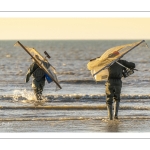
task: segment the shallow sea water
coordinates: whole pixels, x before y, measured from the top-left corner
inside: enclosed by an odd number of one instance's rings
[[[119,121],[106,122],[103,119],[107,118],[107,111],[104,107],[103,110],[95,109],[72,109],[66,110],[62,109],[52,110],[43,108],[39,109],[35,108],[27,108],[34,105],[21,103],[21,99],[26,99],[32,96],[31,79],[29,83],[25,84],[24,82],[26,73],[29,66],[32,62],[30,56],[21,48],[13,46],[16,41],[0,41],[0,73],[1,77],[0,82],[0,132],[75,132],[83,133],[86,132],[121,132],[134,133],[149,132],[150,120],[150,112],[149,114],[150,106],[150,80],[149,76],[150,68],[150,49],[145,47],[133,50],[124,57],[127,61],[134,61],[138,70],[139,70],[129,77],[122,80],[123,84],[121,96],[122,100],[121,101],[119,113]],[[51,55],[50,63],[56,68],[58,79],[62,88],[60,91],[55,91],[56,88],[54,83],[50,84],[46,83],[43,94],[47,100],[46,106],[70,106],[89,106],[89,108],[93,106],[105,106],[105,82],[96,83],[93,79],[89,71],[87,70],[86,65],[91,58],[94,58],[99,56],[108,49],[115,46],[136,42],[138,40],[97,40],[85,41],[87,40],[76,41],[72,40],[68,41],[63,41],[19,41],[26,46],[33,47],[38,50],[42,55],[45,50]],[[146,41],[148,45],[150,45],[150,41]],[[14,99],[19,100],[14,102]]]

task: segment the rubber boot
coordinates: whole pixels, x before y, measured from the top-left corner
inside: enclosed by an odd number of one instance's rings
[[[120,102],[116,101],[114,103],[114,119],[118,119],[118,113],[119,107],[119,103]]]
[[[38,100],[42,101],[40,100],[42,100],[42,95],[40,93],[38,96]]]
[[[109,120],[112,120],[113,119],[112,106],[113,105],[107,105],[108,117]]]
[[[34,89],[34,94],[36,98],[37,101],[39,98],[38,94],[36,89]]]
[[[35,94],[36,100],[39,100],[39,95],[37,93]]]

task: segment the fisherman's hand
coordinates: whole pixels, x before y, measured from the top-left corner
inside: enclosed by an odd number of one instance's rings
[[[25,80],[25,84],[26,83],[29,81],[29,77],[27,76]]]

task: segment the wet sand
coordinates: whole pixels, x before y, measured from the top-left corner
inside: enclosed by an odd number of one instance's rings
[[[114,132],[127,133],[139,133],[150,132],[149,126],[150,124],[150,118],[148,119],[143,119],[142,117],[142,122],[139,122],[140,119],[138,118],[136,119],[131,117],[130,119],[124,118],[120,118],[119,121],[110,121],[108,122],[102,121],[102,118],[90,119],[92,118],[76,119],[70,119],[68,120],[64,118],[59,119],[55,120],[51,119],[47,120],[41,119],[32,121],[28,120],[21,121],[17,120],[16,122],[14,118],[14,121],[0,121],[0,131],[1,133],[5,132],[7,133],[22,132],[26,132],[30,133],[39,132],[39,133],[44,132],[57,132],[63,133],[67,132],[78,133],[95,132],[102,133]],[[141,131],[142,128],[144,128],[144,131]]]

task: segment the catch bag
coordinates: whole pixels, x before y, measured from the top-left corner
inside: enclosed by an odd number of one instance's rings
[[[53,80],[46,74],[45,73],[45,77],[48,83],[51,83]]]

